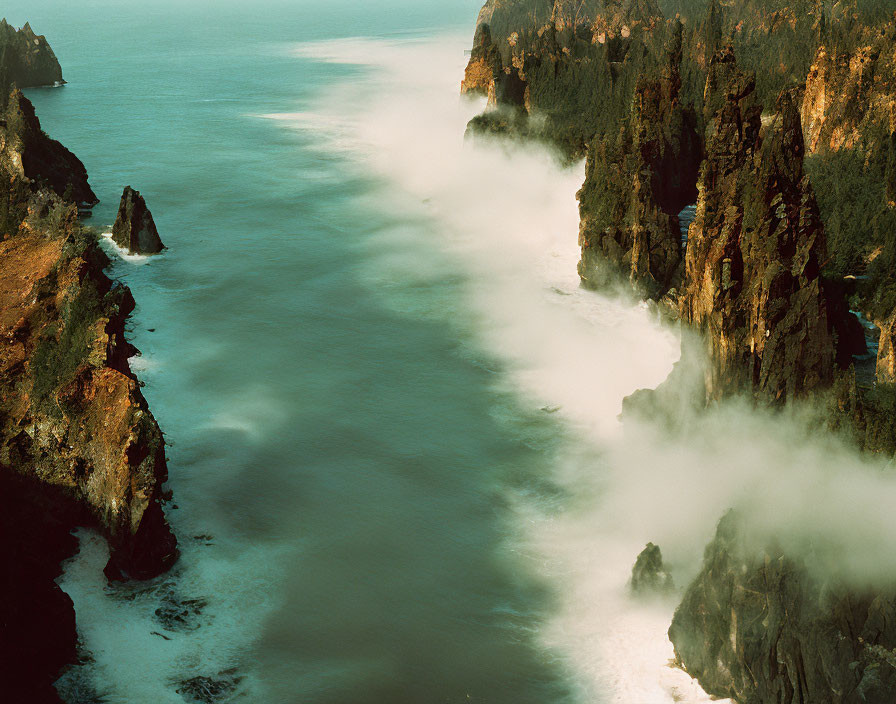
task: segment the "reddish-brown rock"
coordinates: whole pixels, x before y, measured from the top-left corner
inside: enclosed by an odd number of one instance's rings
[[[167,472],[162,434],[127,363],[134,351],[124,337],[125,320],[135,305],[129,291],[103,274],[108,262],[94,234],[80,224],[75,199],[55,191],[61,183],[87,185],[83,167],[69,152],[40,132],[30,102],[15,91],[0,132],[0,303],[0,564],[0,636],[2,691],[13,701],[58,702],[51,684],[75,657],[76,636],[72,603],[54,583],[64,561],[76,548],[69,531],[78,526],[96,527],[108,538],[112,551],[106,573],[111,577],[151,578],[168,568],[177,557],[176,542],[162,511],[162,488]]]
[[[868,143],[868,136],[885,129],[893,133],[896,99],[896,20],[874,31],[864,30],[868,36],[858,38],[858,45],[848,50],[833,48],[823,45],[819,47],[807,77],[801,108],[803,126],[808,152],[821,153],[846,149],[879,147]]]

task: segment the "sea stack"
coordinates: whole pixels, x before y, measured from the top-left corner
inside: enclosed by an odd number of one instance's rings
[[[113,239],[116,244],[134,254],[156,254],[162,251],[165,247],[160,238],[152,216],[141,193],[126,185],[122,196],[116,220],[113,229]]]
[[[669,594],[675,591],[673,578],[666,568],[664,564],[660,548],[652,543],[648,543],[644,550],[640,553],[633,568],[630,587],[632,593],[640,596]]]

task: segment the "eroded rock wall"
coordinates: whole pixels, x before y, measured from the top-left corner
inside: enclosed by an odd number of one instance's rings
[[[781,93],[775,114],[763,123],[762,108],[755,100],[755,79],[737,70],[732,49],[722,50],[712,61],[707,89],[724,93],[719,111],[710,121],[706,160],[701,174],[696,219],[690,229],[686,263],[686,284],[681,301],[681,317],[704,334],[708,361],[706,376],[707,398],[716,399],[744,390],[775,402],[783,402],[832,383],[835,351],[821,269],[826,256],[825,236],[811,184],[803,171],[804,144],[799,114],[790,93]],[[725,80],[715,80],[714,74],[724,74]]]
[[[69,531],[78,526],[92,526],[107,536],[113,553],[105,571],[110,578],[150,578],[167,569],[177,557],[177,546],[162,509],[163,484],[167,476],[163,437],[127,361],[136,352],[125,339],[124,326],[135,302],[127,288],[110,280],[103,271],[109,263],[94,234],[79,223],[79,207],[96,203],[81,161],[42,131],[31,104],[18,89],[13,90],[0,124],[0,438],[0,638],[2,691],[14,701],[44,702],[59,701],[51,685],[64,666],[74,661],[76,636],[72,603],[53,582],[76,545]]]
[[[595,139],[589,148],[585,181],[578,195],[580,206],[580,227],[579,242],[582,252],[578,270],[584,285],[600,289],[621,276],[629,279],[645,297],[659,298],[681,283],[683,246],[678,213],[697,198],[696,181],[702,157],[702,147],[695,111],[680,101],[681,27],[679,23],[669,49],[668,64],[657,78],[645,76],[640,79],[634,94],[630,119],[614,142]]]
[[[896,687],[896,586],[888,592],[868,590],[864,592],[813,576],[803,560],[775,545],[751,537],[741,517],[731,512],[720,522],[715,538],[706,548],[702,570],[686,592],[669,631],[679,665],[696,678],[710,695],[750,704],[891,704]]]

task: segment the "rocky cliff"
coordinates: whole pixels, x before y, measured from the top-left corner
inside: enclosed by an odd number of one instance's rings
[[[487,92],[492,83],[500,90],[490,92],[490,108],[511,106],[537,118],[527,131],[519,122],[508,131],[499,116],[486,114],[472,123],[473,128],[492,132],[535,133],[556,145],[569,156],[583,156],[594,134],[617,134],[620,121],[629,114],[632,96],[643,68],[654,69],[658,78],[667,60],[666,48],[673,33],[673,24],[665,20],[653,0],[629,0],[620,3],[591,0],[584,2],[549,2],[545,0],[494,0],[485,5],[480,15],[473,49],[464,81],[464,90]],[[482,41],[487,37],[487,51]]]
[[[58,85],[64,83],[60,65],[52,49],[44,36],[36,35],[28,23],[18,30],[2,19],[0,23],[0,84],[14,83],[20,88]]]
[[[163,439],[127,363],[134,350],[124,339],[124,322],[135,305],[128,290],[108,279],[102,271],[108,262],[93,234],[83,229],[77,219],[77,208],[43,189],[29,194],[19,226],[0,243],[0,267],[5,279],[0,291],[0,334],[4,342],[0,356],[2,392],[0,404],[0,463],[4,469],[33,480],[71,498],[109,538],[114,552],[108,573],[143,577],[155,575],[173,561],[177,553],[161,509],[161,487],[166,478]]]
[[[696,183],[702,157],[702,144],[698,132],[697,116],[692,108],[682,105],[680,98],[681,78],[682,27],[679,23],[674,31],[667,64],[656,79],[643,76],[635,89],[630,117],[615,140],[593,140],[588,150],[585,181],[578,195],[580,206],[580,228],[579,243],[582,249],[579,273],[584,284],[598,289],[622,273],[647,297],[658,298],[680,284],[683,272],[681,227],[678,216],[684,207],[697,199]]]
[[[79,206],[96,202],[83,165],[69,151],[43,133],[30,102],[17,89],[12,91],[0,127],[0,266],[0,555],[5,560],[0,586],[0,608],[3,692],[15,701],[58,701],[51,685],[64,665],[73,661],[76,637],[71,601],[53,583],[62,562],[76,547],[69,533],[76,526],[92,526],[107,536],[113,553],[105,571],[110,578],[151,578],[168,568],[177,557],[177,546],[162,509],[162,487],[167,475],[163,437],[127,361],[136,352],[124,337],[125,322],[135,303],[127,288],[110,280],[103,272],[108,263],[95,234],[79,223]]]
[[[879,138],[882,132],[892,133],[896,116],[896,77],[893,72],[896,65],[896,25],[892,8],[889,20],[868,25],[854,21],[848,33],[838,25],[820,34],[820,42],[805,81],[805,90],[801,109],[807,146],[811,152],[818,153],[874,146],[867,138]]]
[[[803,170],[804,145],[799,113],[789,92],[781,93],[775,114],[763,123],[761,106],[755,102],[755,79],[738,70],[730,46],[712,58],[707,90],[723,93],[720,109],[710,121],[706,160],[701,173],[696,217],[688,236],[686,284],[681,301],[681,318],[702,331],[707,347],[707,398],[716,399],[745,389],[778,403],[830,385],[833,377],[835,347],[821,270],[826,254],[825,236],[813,190]],[[708,94],[707,105],[717,100]]]
[[[669,629],[678,664],[699,680],[704,689],[712,695],[745,703],[891,704],[896,690],[896,584],[890,592],[859,592],[836,582],[813,577],[803,560],[774,545],[751,539],[740,517],[732,512],[720,522],[716,536],[706,549],[702,571],[688,589]]]
[[[5,167],[19,182],[48,187],[59,197],[85,207],[91,207],[99,201],[88,183],[87,172],[82,162],[59,142],[50,138],[43,132],[33,106],[17,88],[10,92],[0,126],[4,128],[0,137],[0,150]]]

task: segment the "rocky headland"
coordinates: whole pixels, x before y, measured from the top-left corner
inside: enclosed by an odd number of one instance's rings
[[[112,550],[106,573],[110,579],[146,579],[164,572],[178,558],[177,544],[163,513],[163,485],[167,477],[164,439],[127,361],[137,352],[125,339],[125,323],[135,304],[129,290],[103,273],[109,263],[94,232],[80,224],[79,210],[97,203],[83,165],[72,153],[44,133],[30,101],[19,90],[18,78],[29,86],[61,80],[58,63],[43,38],[35,36],[28,26],[17,32],[4,23],[0,27],[3,44],[2,65],[18,68],[3,74],[3,112],[0,121],[0,168],[5,186],[0,190],[0,551],[4,564],[0,586],[3,692],[8,701],[59,702],[52,685],[64,667],[75,660],[77,637],[72,603],[53,581],[77,546],[70,530],[83,525],[103,532]]]
[[[64,83],[61,67],[52,49],[44,36],[36,34],[27,22],[21,29],[14,28],[3,18],[0,22],[0,80],[5,85],[13,83],[21,89],[32,87],[60,85]]]
[[[582,284],[592,288],[627,285],[699,335],[704,372],[695,404],[703,409],[737,395],[772,408],[808,401],[826,413],[825,431],[836,432],[862,452],[892,455],[896,450],[896,76],[896,16],[887,0],[489,0],[480,13],[474,48],[462,91],[489,95],[488,109],[467,130],[551,142],[569,160],[586,157],[586,180],[579,194]],[[823,580],[806,569],[802,556],[748,536],[746,517],[729,514],[706,551],[703,569],[686,591],[670,631],[679,666],[693,675],[710,694],[748,704],[891,702],[896,690],[896,644],[892,627],[896,588],[862,590]],[[658,392],[639,392],[625,408],[660,407],[674,392],[677,371]],[[697,211],[693,224],[682,234],[679,215],[687,205]],[[638,574],[656,562],[658,550],[640,556]],[[877,342],[877,361],[866,362],[867,342]],[[875,324],[868,333],[857,315]]]

